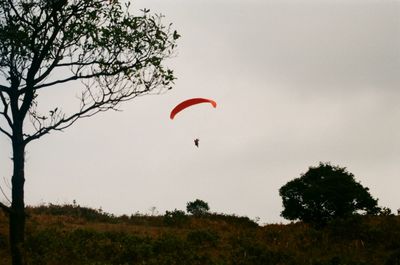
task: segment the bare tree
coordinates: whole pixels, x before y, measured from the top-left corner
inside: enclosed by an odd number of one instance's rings
[[[131,10],[128,0],[125,6],[118,1],[98,0],[0,0],[0,132],[10,139],[12,146],[13,174],[11,178],[11,207],[0,203],[0,207],[8,213],[10,224],[10,242],[13,265],[23,265],[22,255],[25,221],[24,190],[25,174],[24,169],[26,144],[53,131],[59,131],[67,128],[81,118],[92,116],[100,112],[116,109],[119,103],[130,100],[140,95],[163,92],[170,88],[175,78],[172,71],[162,63],[173,54],[179,34],[168,25],[162,25],[162,15],[152,15],[146,9],[135,15]],[[40,111],[38,105],[41,91],[50,89],[56,85],[81,80],[82,88],[79,98],[79,106],[74,113],[65,113],[56,103],[45,111]],[[54,72],[63,73],[63,78],[54,78]]]

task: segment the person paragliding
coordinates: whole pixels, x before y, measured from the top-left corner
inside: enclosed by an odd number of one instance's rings
[[[217,105],[217,104],[214,100],[203,98],[193,98],[185,100],[184,101],[175,106],[172,110],[170,114],[170,119],[173,120],[176,115],[183,110],[194,105],[196,105],[202,103],[207,103],[211,104],[215,109]],[[197,139],[194,139],[194,143],[197,148],[199,147],[199,138],[195,138]]]

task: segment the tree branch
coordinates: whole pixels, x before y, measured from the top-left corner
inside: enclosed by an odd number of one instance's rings
[[[2,114],[5,118],[9,126],[12,127],[12,123],[11,119],[8,115],[8,110],[9,104],[5,98],[2,91],[1,93],[0,91],[0,98],[4,106],[3,112],[0,112],[0,114]]]
[[[33,140],[35,140],[39,138],[53,130],[61,131],[69,127],[73,124],[80,118],[85,118],[90,117],[100,112],[112,109],[116,110],[115,105],[120,102],[127,101],[137,96],[141,93],[136,91],[132,91],[129,93],[116,98],[112,98],[110,93],[108,99],[104,99],[105,95],[104,94],[102,100],[93,102],[92,105],[85,108],[86,105],[83,98],[82,100],[82,106],[80,111],[66,118],[63,118],[56,122],[52,125],[45,127],[40,128],[37,132],[32,135],[29,135],[25,140],[26,145]],[[93,99],[94,97],[92,94],[91,96]]]
[[[34,94],[35,76],[39,70],[44,59],[48,54],[50,50],[53,45],[56,38],[61,29],[62,25],[60,25],[57,16],[55,15],[56,11],[55,8],[50,15],[54,18],[54,27],[53,31],[51,35],[40,52],[40,54],[35,53],[31,66],[28,71],[27,76],[27,81],[26,79],[28,89],[25,91],[25,95],[22,104],[20,108],[20,114],[24,117],[28,111],[34,98]]]
[[[35,85],[35,90],[37,90],[44,87],[52,86],[58,84],[65,83],[71,81],[82,79],[88,79],[96,77],[105,76],[112,76],[118,74],[127,70],[133,67],[134,67],[134,65],[130,65],[128,66],[122,67],[112,72],[106,72],[104,71],[87,75],[75,75],[64,79],[58,80],[52,82],[46,83],[36,86]]]
[[[14,12],[16,16],[19,20],[24,22],[31,26],[35,26],[35,25],[24,18],[24,16],[21,16],[18,11],[15,7],[14,3],[12,2],[14,1],[8,0],[8,2],[11,7],[11,8]]]
[[[11,119],[8,115],[8,110],[9,104],[6,100],[3,94],[5,92],[0,91],[0,98],[4,106],[4,108],[2,112],[0,112],[5,118],[9,126],[12,128],[12,123]],[[10,138],[12,138],[12,137],[11,133],[8,132],[4,129],[0,127],[0,132],[1,132]]]
[[[47,68],[45,72],[35,79],[35,84],[39,83],[45,79],[45,78],[49,76],[52,70],[56,67],[60,60],[59,57],[62,50],[62,48],[59,48],[56,53],[55,56],[55,58],[48,68]]]
[[[2,128],[0,126],[0,132],[1,132],[7,136],[11,139],[12,139],[12,135],[8,132]]]
[[[0,92],[8,92],[10,88],[6,86],[2,85],[0,85]]]

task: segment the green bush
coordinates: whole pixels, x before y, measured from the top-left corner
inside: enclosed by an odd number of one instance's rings
[[[196,216],[202,216],[207,214],[210,208],[209,207],[208,203],[202,200],[196,199],[196,200],[192,202],[188,202],[186,208],[188,213],[192,214]]]
[[[188,223],[189,219],[187,215],[183,211],[175,209],[174,211],[166,211],[165,215],[164,216],[164,223],[169,226],[176,226],[180,227]]]

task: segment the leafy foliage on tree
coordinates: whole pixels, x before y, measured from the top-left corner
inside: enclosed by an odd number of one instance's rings
[[[173,226],[181,226],[187,223],[188,223],[189,219],[187,215],[186,215],[184,211],[175,209],[174,211],[166,211],[165,215],[164,216],[164,222],[166,225]]]
[[[117,110],[118,104],[142,95],[160,93],[170,88],[175,78],[172,70],[165,66],[164,61],[173,55],[179,34],[168,25],[163,25],[161,15],[153,15],[146,9],[140,14],[133,14],[128,0],[125,6],[117,0],[112,1],[102,0],[0,0],[0,132],[11,140],[13,155],[13,166],[11,206],[0,203],[0,207],[10,215],[10,243],[13,255],[13,265],[23,264],[21,253],[24,239],[25,215],[24,209],[25,151],[27,144],[51,132],[64,130],[81,118],[88,117],[107,110]],[[77,95],[77,107],[75,111],[67,112],[62,107],[61,101],[55,101],[49,106],[40,105],[39,100],[44,91],[53,90],[55,86],[74,82],[64,89],[75,89],[80,84],[72,81],[80,81],[82,90]]]
[[[209,206],[208,203],[202,200],[196,199],[196,200],[192,202],[188,202],[186,208],[188,213],[198,216],[202,215],[207,214],[209,210]]]
[[[336,218],[340,218],[360,213],[369,214],[374,214],[378,213],[380,209],[377,205],[377,200],[370,195],[368,188],[364,187],[359,183],[355,181],[354,175],[343,168],[326,163],[320,163],[318,167],[310,167],[306,173],[282,186],[279,191],[282,198],[284,210],[281,212],[281,216],[290,220],[298,220],[319,225],[325,224],[331,220]]]

